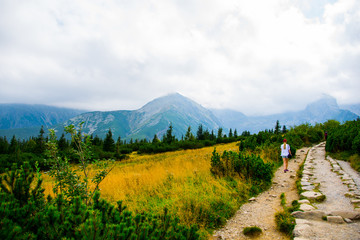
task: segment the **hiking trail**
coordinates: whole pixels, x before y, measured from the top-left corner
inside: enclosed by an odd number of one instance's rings
[[[281,193],[285,193],[287,205],[291,204],[292,200],[299,200],[299,195],[295,183],[297,179],[296,173],[300,166],[304,161],[304,169],[301,184],[304,191],[301,197],[306,199],[300,201],[302,211],[292,213],[296,219],[296,226],[294,232],[295,240],[304,240],[308,239],[325,240],[339,239],[346,240],[360,239],[360,199],[360,177],[359,173],[352,169],[348,162],[332,159],[329,157],[325,158],[325,141],[311,148],[303,148],[298,150],[295,158],[289,161],[289,172],[284,173],[281,166],[275,173],[272,186],[269,190],[265,191],[242,206],[223,228],[215,231],[210,240],[230,240],[253,239],[244,235],[242,230],[246,227],[257,226],[261,228],[263,232],[260,236],[254,239],[275,240],[290,239],[290,237],[281,232],[276,229],[275,214],[283,209],[280,202],[280,197]],[[317,201],[325,198],[323,202]]]

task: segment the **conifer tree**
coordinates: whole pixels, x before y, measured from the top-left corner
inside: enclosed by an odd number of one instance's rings
[[[153,143],[159,143],[160,141],[157,136],[157,134],[155,134],[153,139],[152,142]]]
[[[196,136],[197,140],[203,140],[205,139],[204,134],[203,126],[204,125],[200,124],[197,131],[197,138]]]
[[[46,150],[44,132],[45,134],[44,128],[42,125],[38,136],[36,139],[36,153],[40,154],[44,153],[45,149]]]
[[[185,141],[193,141],[195,138],[191,131],[191,126],[189,126],[185,135]]]
[[[280,133],[281,126],[280,125],[279,120],[277,120],[276,123],[274,132],[276,135]]]
[[[233,137],[233,133],[231,128],[230,127],[229,134],[229,138]]]
[[[106,133],[106,138],[105,138],[103,146],[103,150],[107,152],[114,152],[115,150],[115,142],[112,136],[112,132],[110,128],[107,134]]]
[[[222,131],[223,133],[223,128],[220,127],[218,130],[217,138],[220,139],[223,137]]]

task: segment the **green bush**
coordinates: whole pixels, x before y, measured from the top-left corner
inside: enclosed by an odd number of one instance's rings
[[[269,163],[265,163],[260,157],[253,154],[247,155],[242,153],[238,153],[230,151],[224,151],[222,155],[218,154],[214,148],[211,159],[211,168],[210,170],[213,175],[219,177],[231,177],[237,175],[243,177],[247,181],[252,183],[253,187],[258,188],[253,192],[258,192],[258,190],[263,190],[267,188],[271,183],[273,175],[273,164]]]
[[[295,224],[295,219],[289,212],[285,211],[281,212],[276,213],[275,217],[276,225],[277,223],[277,228],[282,232],[288,235],[291,235],[295,227],[296,223]]]
[[[243,234],[247,236],[253,237],[255,236],[259,236],[262,232],[261,228],[260,228],[256,226],[251,226],[253,227],[245,227],[243,231]]]
[[[26,163],[18,169],[15,165],[12,170],[0,179],[0,214],[1,218],[0,229],[0,238],[3,239],[180,239],[199,239],[198,228],[195,226],[189,227],[180,225],[178,218],[171,216],[165,208],[163,213],[152,215],[145,212],[134,215],[123,206],[121,201],[118,202],[116,207],[101,198],[99,192],[95,192],[93,200],[89,206],[79,197],[74,198],[73,201],[66,201],[61,194],[57,195],[55,199],[46,201],[43,192],[41,185],[42,181],[38,172],[35,174],[28,163]],[[37,183],[32,187],[32,182],[37,178]]]

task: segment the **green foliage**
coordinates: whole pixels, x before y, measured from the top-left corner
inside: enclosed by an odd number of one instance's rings
[[[355,154],[355,153],[360,154],[360,120],[358,119],[353,121],[349,121],[337,127],[332,128],[331,132],[328,132],[328,138],[326,144],[326,151],[333,152],[350,151]]]
[[[106,152],[114,152],[115,150],[115,142],[112,136],[112,132],[110,128],[108,132],[106,135],[103,145],[103,150]]]
[[[252,226],[250,227],[245,227],[243,231],[243,234],[247,236],[254,237],[259,236],[262,232],[261,228],[260,228],[256,226]]]
[[[197,226],[187,227],[179,224],[179,220],[169,215],[166,208],[164,212],[157,215],[152,215],[145,213],[140,213],[135,216],[125,208],[120,200],[117,204],[117,208],[106,201],[101,199],[99,193],[94,194],[92,204],[87,206],[78,196],[71,202],[66,201],[60,193],[54,200],[46,202],[42,193],[41,180],[32,190],[30,187],[34,174],[27,164],[18,169],[14,168],[9,174],[10,178],[6,183],[13,183],[13,187],[2,185],[0,196],[0,214],[2,217],[0,225],[0,235],[1,239],[190,239],[198,239]]]
[[[281,200],[281,204],[284,210],[275,214],[275,220],[278,230],[279,230],[290,236],[292,233],[294,229],[296,224],[295,219],[291,214],[291,211],[297,209],[299,206],[298,202],[293,201],[291,209],[286,206],[286,197],[284,193],[283,192],[280,196]]]
[[[102,181],[112,169],[110,165],[110,161],[100,161],[92,159],[92,145],[90,136],[85,136],[83,141],[83,136],[81,132],[82,125],[81,123],[77,131],[72,124],[64,129],[72,135],[72,142],[76,147],[75,153],[79,156],[80,170],[83,176],[82,178],[70,165],[66,157],[64,158],[60,157],[58,153],[58,148],[54,130],[50,130],[50,138],[47,144],[47,148],[46,155],[48,156],[50,165],[52,166],[49,175],[55,178],[54,193],[63,195],[67,201],[72,201],[79,196],[87,205],[90,204],[92,197],[98,189],[99,185]],[[92,190],[90,187],[89,168],[90,161],[99,168],[95,174],[95,176],[91,179],[91,183],[95,186]]]
[[[80,178],[70,169],[67,161],[58,156],[55,133],[51,131],[50,138],[47,144],[48,149],[46,154],[50,157],[51,173],[55,178],[56,184],[56,195],[54,199],[49,198],[46,202],[43,192],[41,176],[38,166],[36,174],[27,162],[18,169],[15,164],[10,172],[0,178],[0,214],[1,218],[0,225],[0,239],[7,239],[190,239],[199,239],[198,228],[194,226],[189,227],[180,225],[178,218],[171,216],[165,208],[163,213],[153,215],[145,212],[134,215],[123,206],[120,200],[115,207],[106,201],[101,199],[97,187],[108,173],[107,166],[99,166],[106,162],[95,162],[101,170],[91,180],[96,186],[94,190],[89,190],[86,184],[89,180]],[[77,152],[85,175],[87,170],[87,165],[91,155],[90,142],[83,142],[80,134],[71,126],[68,130],[72,131],[74,143],[79,148]],[[89,202],[89,197],[93,198]],[[33,184],[36,178],[37,182]]]
[[[221,157],[214,148],[211,159],[211,168],[210,170],[213,175],[219,177],[231,177],[235,175],[242,177],[247,181],[251,182],[255,186],[260,189],[264,189],[268,187],[271,183],[273,175],[273,164],[265,163],[260,157],[253,154],[249,155],[242,153],[238,153],[230,151],[224,151]]]
[[[295,219],[289,212],[285,211],[281,212],[276,213],[275,217],[275,221],[277,225],[278,230],[288,235],[292,235],[292,233],[295,227],[296,223],[295,224]]]

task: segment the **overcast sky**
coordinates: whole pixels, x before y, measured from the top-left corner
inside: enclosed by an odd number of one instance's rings
[[[22,103],[43,104],[91,110],[135,110],[155,98],[177,92],[209,108],[228,108],[240,111],[248,115],[259,115],[304,109],[307,104],[321,97],[324,93],[335,97],[339,104],[360,103],[360,0],[159,0],[0,0],[0,103]]]

